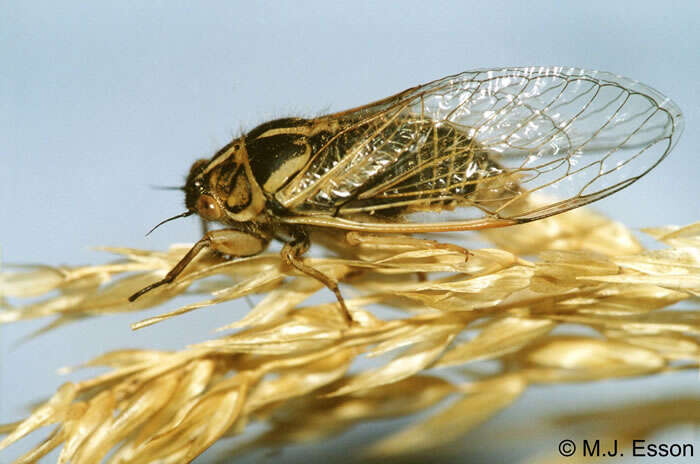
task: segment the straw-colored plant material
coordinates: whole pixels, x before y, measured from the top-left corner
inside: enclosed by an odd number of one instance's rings
[[[190,289],[211,294],[205,300],[134,325],[139,329],[189,311],[255,294],[267,295],[247,315],[223,328],[221,337],[171,352],[132,349],[106,353],[85,365],[110,367],[112,371],[88,380],[67,383],[21,422],[3,427],[2,449],[43,426],[55,426],[48,439],[16,462],[32,462],[61,445],[59,463],[96,463],[109,454],[109,463],[188,463],[220,438],[245,433],[248,423],[266,422],[267,431],[237,446],[236,452],[287,443],[320,440],[367,420],[412,414],[436,406],[428,417],[370,445],[363,451],[373,456],[390,456],[430,449],[450,443],[514,402],[531,385],[653,375],[698,367],[700,359],[700,310],[668,308],[700,293],[700,224],[646,230],[666,248],[646,252],[626,228],[582,209],[527,225],[488,231],[481,236],[500,248],[469,249],[412,237],[334,233],[314,238],[337,252],[335,258],[306,258],[310,265],[339,280],[355,323],[347,326],[334,300],[310,307],[304,302],[323,285],[286,267],[274,253],[229,262],[211,254],[196,261],[173,284],[156,289],[132,305],[125,301],[130,294],[163,276],[188,249],[179,245],[164,253],[110,248],[125,259],[108,265],[68,268],[38,267],[28,272],[2,275],[2,295],[16,298],[50,295],[38,302],[0,310],[0,322],[54,316],[47,330],[79,318],[156,306]],[[375,303],[397,308],[401,317],[384,321],[370,310]],[[357,369],[356,358],[386,355],[390,360],[370,369]],[[497,361],[497,370],[467,369],[463,366],[486,360]],[[619,421],[637,422],[634,414],[619,414],[610,427],[623,427]],[[699,410],[687,408],[694,421],[700,420]],[[665,414],[664,425],[673,424],[676,416]],[[231,277],[197,282],[212,275]],[[637,436],[653,430],[636,428]],[[553,330],[564,323],[569,330]]]

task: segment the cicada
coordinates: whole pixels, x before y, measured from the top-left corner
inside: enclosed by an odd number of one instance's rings
[[[469,71],[439,79],[367,105],[313,119],[287,118],[267,122],[225,145],[210,159],[200,159],[192,165],[184,186],[186,211],[175,218],[198,214],[204,221],[222,223],[222,229],[208,231],[164,278],[133,295],[131,301],[154,288],[172,282],[201,251],[211,249],[234,258],[260,254],[273,239],[283,240],[282,261],[321,282],[334,292],[346,317],[350,319],[336,281],[304,262],[303,255],[310,248],[312,231],[324,228],[376,233],[412,233],[472,230],[520,224],[561,213],[605,197],[632,184],[659,163],[669,153],[682,132],[682,112],[670,99],[646,85],[611,73],[563,67],[528,67]]]

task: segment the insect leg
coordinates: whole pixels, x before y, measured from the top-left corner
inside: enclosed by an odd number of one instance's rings
[[[221,229],[207,232],[168,273],[163,279],[152,284],[142,289],[129,297],[129,301],[133,302],[144,294],[156,288],[174,281],[182,272],[190,262],[192,262],[201,251],[207,248],[235,257],[242,257],[256,255],[265,249],[271,238],[250,232],[231,229]]]
[[[344,299],[335,280],[316,269],[304,263],[301,257],[310,248],[310,240],[308,234],[302,229],[298,229],[293,235],[292,241],[285,244],[281,252],[283,260],[303,273],[318,280],[334,293],[340,305],[340,311],[341,315],[350,326],[354,322],[345,304]]]

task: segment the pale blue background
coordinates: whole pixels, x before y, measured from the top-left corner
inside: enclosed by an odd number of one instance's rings
[[[690,222],[698,219],[700,123],[700,8],[697,2],[613,1],[351,2],[147,2],[122,0],[110,2],[0,2],[0,242],[4,263],[84,264],[107,261],[110,256],[89,250],[92,244],[163,248],[172,242],[191,242],[199,238],[199,225],[193,218],[172,223],[145,239],[143,234],[157,221],[184,210],[180,193],[150,190],[149,185],[179,185],[193,160],[207,156],[239,132],[273,117],[317,114],[363,104],[420,83],[471,68],[522,65],[570,65],[616,72],[645,82],[675,99],[686,115],[686,132],[672,154],[647,178],[595,206],[632,227]],[[36,322],[0,327],[0,422],[17,420],[25,413],[23,407],[51,392],[64,380],[53,373],[57,367],[83,362],[104,351],[127,346],[176,349],[211,336],[211,329],[242,316],[247,309],[245,303],[201,311],[133,334],[127,325],[162,310],[83,321],[12,349],[17,340],[38,327]],[[697,391],[697,376],[690,374],[649,381],[619,382],[532,391],[511,410],[465,440],[460,461],[520,455],[511,442],[498,449],[480,449],[483,438],[498,426],[532,414],[576,409],[572,395],[595,404],[655,397],[661,393]],[[321,459],[334,453],[347,453],[387,429],[372,425],[321,446],[289,448],[271,460]],[[4,463],[27,446],[21,444],[0,455]],[[554,452],[557,438],[543,447]],[[213,462],[211,453],[197,462]]]

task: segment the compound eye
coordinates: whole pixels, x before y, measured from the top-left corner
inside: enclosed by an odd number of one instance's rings
[[[196,206],[197,213],[205,219],[210,221],[214,221],[218,220],[221,216],[221,210],[214,198],[207,194],[203,194],[197,199]]]

